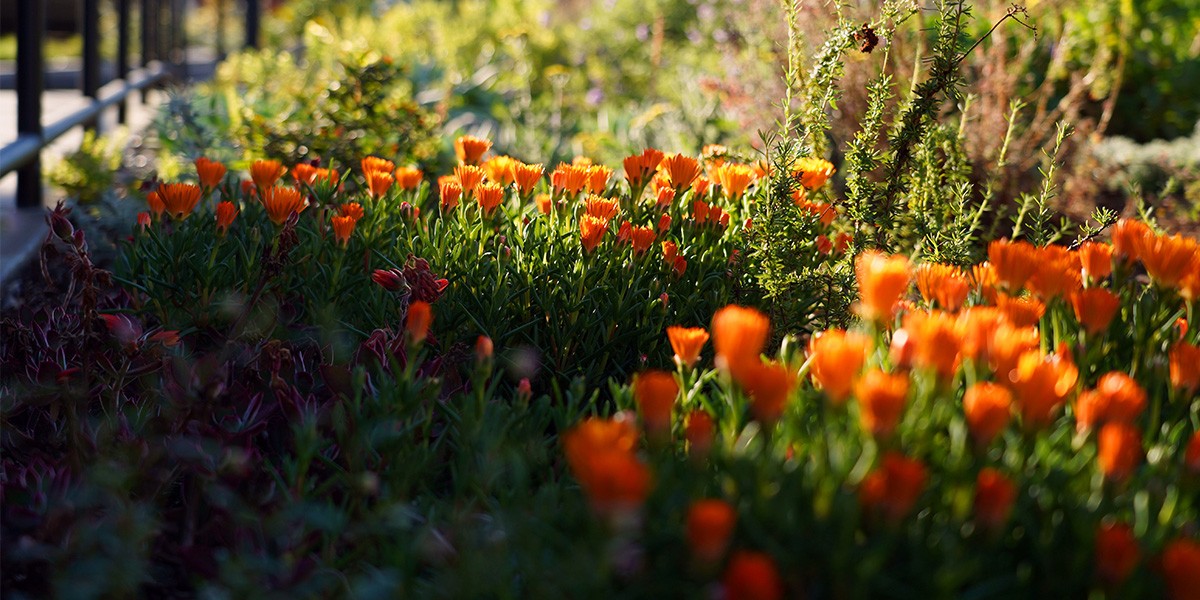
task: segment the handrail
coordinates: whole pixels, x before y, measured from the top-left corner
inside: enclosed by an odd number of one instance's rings
[[[53,141],[75,127],[98,128],[102,111],[118,106],[118,123],[125,123],[126,116],[125,103],[131,94],[141,91],[145,103],[147,90],[182,70],[185,43],[182,24],[186,3],[182,0],[140,0],[141,68],[130,70],[128,56],[130,46],[131,0],[118,0],[118,51],[116,80],[101,86],[99,72],[99,0],[84,0],[82,30],[84,41],[81,93],[92,99],[88,106],[45,126],[41,123],[44,76],[45,3],[40,0],[19,3],[17,38],[17,139],[0,149],[0,178],[12,172],[17,172],[17,207],[37,207],[42,205],[41,152]],[[259,0],[243,0],[245,5],[246,40],[247,46],[257,46],[261,7]],[[216,10],[223,12],[226,0],[217,0]]]

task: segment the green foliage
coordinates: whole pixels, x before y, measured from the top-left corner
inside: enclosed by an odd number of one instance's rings
[[[45,175],[50,183],[66,192],[68,196],[85,205],[95,203],[107,192],[113,188],[123,161],[123,155],[129,134],[123,130],[102,138],[98,137],[94,131],[90,130],[85,133],[79,149],[69,154],[47,167]]]

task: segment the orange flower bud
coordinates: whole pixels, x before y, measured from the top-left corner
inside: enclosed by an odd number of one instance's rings
[[[354,202],[349,203],[338,206],[338,212],[341,216],[345,216],[350,218],[357,222],[359,220],[365,215],[364,210],[360,203]]]
[[[795,375],[786,365],[774,362],[764,363],[756,361],[748,363],[732,369],[733,376],[750,397],[750,410],[755,419],[766,425],[774,424],[782,415],[796,382]]]
[[[413,344],[418,344],[424,341],[427,337],[429,329],[431,325],[433,316],[430,303],[418,300],[411,303],[407,311],[405,327],[409,338]]]
[[[1140,552],[1137,541],[1131,528],[1123,523],[1112,522],[1103,525],[1096,531],[1095,554],[1096,573],[1101,582],[1107,586],[1114,587],[1118,586],[1130,576],[1140,560]]]
[[[491,360],[494,353],[494,344],[491,338],[481,334],[477,339],[475,346],[475,355],[477,363],[483,363]]]
[[[717,311],[713,316],[711,328],[714,348],[719,366],[735,371],[742,365],[759,363],[759,357],[768,337],[770,323],[767,317],[755,309],[733,305],[729,305]]]
[[[200,185],[204,190],[212,190],[219,186],[227,171],[226,167],[222,163],[210,160],[205,157],[199,157],[194,162],[197,172]]]
[[[702,456],[707,454],[711,448],[714,438],[715,424],[711,416],[703,410],[697,409],[689,413],[685,420],[685,435],[691,451],[695,454]]]
[[[1097,442],[1098,446],[1098,463],[1105,476],[1116,481],[1121,481],[1127,479],[1141,462],[1144,455],[1141,436],[1138,429],[1126,423],[1116,422],[1111,422],[1104,425],[1100,430]]]
[[[224,235],[235,219],[239,212],[237,206],[228,201],[223,201],[217,204],[215,213],[216,225],[218,231],[220,235]]]
[[[356,222],[353,218],[346,216],[335,216],[331,218],[331,224],[334,231],[336,240],[343,248],[347,247],[351,236],[356,226]]]
[[[1108,327],[1120,306],[1120,298],[1108,289],[1100,288],[1090,288],[1070,294],[1069,299],[1077,319],[1089,334],[1095,335],[1105,331]]]
[[[928,477],[927,469],[922,462],[894,452],[888,452],[883,458],[880,466],[865,477],[859,491],[860,504],[869,511],[880,514],[893,523],[901,522],[913,509],[924,490]]]
[[[1095,390],[1081,394],[1076,403],[1076,420],[1080,429],[1088,429],[1105,422],[1113,422],[1132,423],[1144,410],[1147,404],[1147,393],[1135,380],[1122,372],[1110,372],[1100,378]]]
[[[585,253],[591,253],[602,241],[608,226],[608,221],[589,214],[585,214],[580,217],[580,222],[581,240]]]
[[[897,304],[908,288],[910,275],[908,259],[899,255],[888,257],[876,251],[867,251],[860,255],[856,262],[856,275],[860,290],[861,310],[864,317],[888,324],[894,318]]]
[[[947,313],[935,311],[930,313],[920,312],[907,313],[903,321],[903,330],[907,332],[913,349],[913,359],[918,366],[935,371],[943,382],[948,381],[952,378],[959,365],[960,349],[962,345],[963,333],[955,317]]]
[[[890,375],[876,368],[865,373],[855,385],[855,394],[858,400],[860,421],[865,431],[878,438],[885,438],[891,436],[900,420],[906,404],[909,382],[907,375]]]
[[[489,182],[478,185],[475,189],[476,198],[480,206],[485,214],[489,214],[504,201],[504,189],[498,184]]]
[[[672,411],[679,394],[679,385],[672,374],[661,371],[651,370],[636,374],[633,384],[633,394],[648,434],[656,436],[670,433]]]
[[[855,379],[865,362],[867,349],[869,341],[864,336],[835,329],[831,329],[814,336],[809,343],[809,354],[811,358],[811,372],[813,380],[820,385],[833,404],[841,404],[850,393]]]
[[[411,190],[415,189],[421,184],[424,175],[422,171],[415,167],[398,167],[393,173],[396,184],[401,190]]]
[[[606,515],[637,509],[641,506],[650,488],[651,478],[649,470],[634,454],[638,434],[628,419],[618,418],[607,420],[594,418],[586,420],[562,435],[563,447],[568,463],[596,512]]]
[[[669,326],[666,331],[675,354],[675,360],[678,365],[691,368],[697,362],[701,350],[710,337],[708,332],[702,327],[687,328],[679,326]]]
[[[984,468],[978,473],[974,504],[975,519],[982,527],[992,530],[998,530],[1008,521],[1016,496],[1016,485],[997,470],[990,468]]]
[[[1079,246],[1078,253],[1082,269],[1081,275],[1092,281],[1096,282],[1106,278],[1111,274],[1113,249],[1111,245],[1103,243],[1089,241]]]
[[[462,186],[456,179],[452,178],[444,178],[439,180],[439,187],[440,205],[443,210],[452,210],[458,206],[463,190]]]
[[[737,514],[734,508],[726,501],[715,499],[703,499],[693,503],[689,508],[686,520],[686,536],[693,555],[703,563],[715,563],[726,550],[736,524]]]
[[[981,382],[974,385],[965,392],[963,399],[964,414],[971,434],[980,445],[988,445],[1002,431],[1007,427],[1010,417],[1012,395],[1006,388],[991,382]]]
[[[1038,351],[1028,351],[1021,355],[1016,368],[1009,375],[1009,384],[1014,393],[1026,427],[1036,428],[1048,425],[1052,422],[1067,396],[1074,388],[1078,375],[1078,370],[1073,363],[1061,355],[1056,354],[1044,356]]]
[[[745,551],[737,551],[730,559],[723,578],[725,600],[780,600],[783,596],[783,585],[773,560],[764,553]]]

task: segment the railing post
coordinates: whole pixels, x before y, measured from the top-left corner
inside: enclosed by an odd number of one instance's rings
[[[99,25],[99,0],[83,0],[82,31],[83,42],[82,47],[82,81],[81,89],[82,93],[93,101],[97,101],[100,82]],[[97,129],[99,119],[95,119],[84,124],[85,129]]]
[[[215,0],[214,6],[216,13],[216,36],[215,40],[216,50],[216,61],[224,60],[226,53],[225,28],[226,27],[225,12],[225,0]]]
[[[19,136],[32,135],[42,138],[41,105],[44,83],[44,61],[45,7],[43,1],[21,3],[18,19],[17,40],[17,123]],[[17,207],[40,207],[43,203],[40,154],[17,170]]]
[[[140,18],[141,45],[139,63],[143,70],[147,70],[154,57],[154,53],[152,17],[153,7],[154,0],[141,0],[139,20]],[[142,88],[141,94],[141,98],[143,105],[148,102],[149,88]]]
[[[260,0],[246,0],[245,11],[245,46],[248,48],[259,48],[259,41],[261,17],[261,4]]]
[[[116,0],[118,17],[118,44],[116,60],[116,76],[123,81],[127,81],[129,69],[130,21],[130,0]],[[124,125],[127,121],[127,100],[123,99],[118,105],[118,123]]]

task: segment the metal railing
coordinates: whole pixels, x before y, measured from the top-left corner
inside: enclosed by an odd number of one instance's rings
[[[117,13],[118,32],[115,80],[106,84],[101,81],[100,28],[100,0],[82,0],[81,30],[82,38],[81,93],[91,99],[88,106],[46,126],[42,124],[42,99],[45,88],[45,61],[46,3],[42,0],[20,0],[18,13],[16,90],[17,96],[17,139],[0,149],[0,178],[15,171],[17,176],[17,207],[40,207],[43,202],[41,154],[46,146],[74,127],[98,128],[102,112],[116,105],[118,123],[126,123],[126,104],[130,95],[141,91],[141,102],[146,102],[148,89],[179,75],[184,68],[185,38],[182,26],[187,8],[185,0],[112,0]],[[244,0],[245,46],[258,47],[261,18],[261,0]],[[140,1],[140,68],[130,69],[132,5]],[[223,33],[217,33],[218,53],[225,51]],[[218,14],[223,13],[227,0],[216,0]]]

